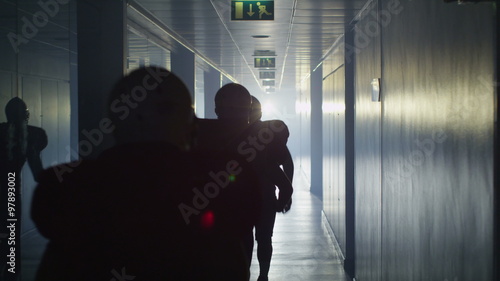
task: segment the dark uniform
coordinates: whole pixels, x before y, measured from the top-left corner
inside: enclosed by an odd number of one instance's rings
[[[201,119],[199,125],[198,149],[221,152],[228,151],[243,157],[247,163],[253,167],[258,177],[258,189],[260,190],[261,206],[259,218],[255,224],[255,238],[259,243],[259,253],[264,255],[269,262],[264,262],[261,266],[264,270],[269,269],[270,257],[272,253],[272,244],[271,239],[275,222],[276,212],[283,210],[290,201],[293,189],[289,180],[279,166],[288,153],[286,145],[289,134],[288,129],[282,121],[276,120],[262,122],[258,121],[250,125],[229,119],[219,120]],[[248,231],[245,246],[249,265],[251,261],[253,247],[253,231]],[[279,198],[276,197],[276,185],[279,190]]]
[[[232,157],[221,155],[217,158],[206,154],[181,152],[166,142],[150,142],[122,145],[109,150],[96,160],[58,166],[45,171],[35,192],[32,209],[32,217],[41,233],[50,240],[38,272],[37,280],[120,280],[248,280],[247,266],[241,244],[242,235],[252,228],[256,218],[248,209],[259,209],[258,200],[253,189],[255,184],[255,176],[244,162]]]
[[[262,208],[260,217],[255,226],[255,239],[258,243],[257,253],[259,261],[261,276],[266,276],[269,270],[272,253],[272,238],[276,215],[276,212],[282,212],[290,202],[293,191],[290,181],[283,172],[279,166],[289,154],[286,144],[289,134],[288,129],[282,121],[276,120],[271,121],[256,121],[251,126],[250,137],[254,140],[253,145],[258,151],[253,162],[260,177],[260,186],[262,194]],[[253,236],[247,237],[247,250],[250,254],[250,259],[253,248]],[[276,196],[276,187],[278,187],[279,193],[278,199]]]

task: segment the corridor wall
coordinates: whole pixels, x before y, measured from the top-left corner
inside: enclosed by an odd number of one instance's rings
[[[324,61],[323,104],[324,147],[323,170],[324,214],[345,256],[344,241],[355,240],[355,280],[411,281],[416,280],[493,280],[493,167],[495,42],[494,7],[491,2],[472,5],[459,5],[442,1],[379,0],[369,2],[353,23],[354,45],[343,44]],[[344,143],[341,136],[344,125],[341,114],[330,114],[324,108],[343,100],[336,100],[337,95],[342,96],[342,82],[334,77],[342,75],[339,69],[333,72],[325,70],[327,62],[340,55],[342,60],[354,59],[356,68],[354,73],[355,147],[355,237],[346,236],[344,216],[346,202],[342,193],[345,188],[343,178],[348,173],[342,161]],[[372,96],[372,80],[380,78],[380,101]],[[340,104],[330,108],[343,108]]]
[[[383,90],[382,135],[382,280],[447,280],[492,280],[493,212],[493,170],[494,92],[493,88],[494,54],[493,6],[489,3],[474,5],[459,5],[427,0],[418,2],[410,1],[402,2],[391,22],[382,32],[382,86]],[[391,9],[391,1],[382,1],[381,11]]]
[[[296,124],[289,124],[292,136],[289,141],[288,146],[291,147],[294,139],[299,141],[295,143],[297,148],[295,155],[298,155],[299,157],[294,158],[295,174],[294,178],[302,177],[306,186],[311,186],[311,116],[311,101],[310,80],[306,79],[300,86],[300,88],[297,94],[295,110],[297,114]],[[293,135],[302,137],[296,138]]]
[[[346,187],[345,176],[346,172],[345,165],[345,111],[344,107],[345,101],[345,69],[343,61],[344,54],[342,50],[344,44],[342,42],[338,52],[334,52],[329,59],[324,62],[323,95],[323,104],[322,106],[323,116],[323,203],[324,213],[328,221],[334,232],[337,241],[344,255],[346,254],[345,207],[345,191]]]
[[[48,135],[48,145],[41,153],[42,164],[45,168],[55,164],[68,161],[71,157],[72,143],[77,141],[76,130],[69,128],[74,119],[76,111],[70,107],[71,101],[76,99],[76,45],[75,4],[72,2],[58,1],[55,6],[48,7],[34,1],[7,1],[0,1],[1,20],[0,27],[0,105],[2,112],[0,116],[0,122],[5,122],[4,108],[7,102],[12,98],[16,96],[24,100],[30,112],[29,125],[43,128]],[[22,234],[35,228],[30,218],[30,209],[32,194],[36,184],[26,163],[22,172]]]
[[[364,29],[374,22],[378,22],[379,17],[373,18],[373,12],[379,13],[379,3],[375,0],[354,27],[355,43],[363,42],[362,48],[358,46],[351,46],[348,53],[349,59],[355,60],[355,102],[356,106],[355,115],[355,184],[356,232],[355,236],[356,246],[356,278],[362,280],[381,281],[382,262],[381,257],[382,213],[382,158],[381,153],[382,103],[372,98],[372,80],[382,78],[381,67],[381,35],[374,34],[366,41],[359,41],[365,33]]]

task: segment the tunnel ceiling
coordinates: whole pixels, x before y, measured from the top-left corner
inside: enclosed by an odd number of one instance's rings
[[[168,27],[183,38],[200,53],[239,82],[252,89],[260,87],[263,91],[272,86],[264,86],[259,71],[275,72],[275,91],[284,90],[295,87],[299,81],[309,73],[311,65],[315,66],[338,38],[343,34],[345,24],[350,22],[364,5],[367,0],[274,0],[273,20],[236,21],[232,19],[231,0],[137,0],[134,2],[147,10]],[[270,7],[270,1],[242,1],[240,5],[243,9],[239,16],[248,17],[253,11],[252,18],[258,19],[259,13],[257,5]],[[275,58],[275,66],[268,68],[254,68],[254,59],[263,57]],[[269,38],[254,38],[253,35],[265,35]],[[262,12],[262,19],[268,18],[266,14]]]

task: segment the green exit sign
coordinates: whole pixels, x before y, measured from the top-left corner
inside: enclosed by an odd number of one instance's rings
[[[257,68],[274,68],[276,67],[276,63],[275,58],[254,58],[254,67]]]
[[[250,20],[257,20],[255,21],[264,20],[274,20],[274,1],[247,1],[231,1],[231,20],[243,20],[241,21]]]

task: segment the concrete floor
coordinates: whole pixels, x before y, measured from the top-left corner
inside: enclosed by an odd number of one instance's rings
[[[277,214],[276,222],[274,231],[273,244],[274,251],[269,274],[269,280],[276,281],[351,281],[344,272],[338,252],[334,248],[332,243],[322,225],[321,215],[322,203],[308,191],[300,181],[296,181],[294,184],[293,204],[291,210],[286,214]],[[256,280],[259,274],[259,268],[255,248],[254,250],[251,272],[251,280]]]

